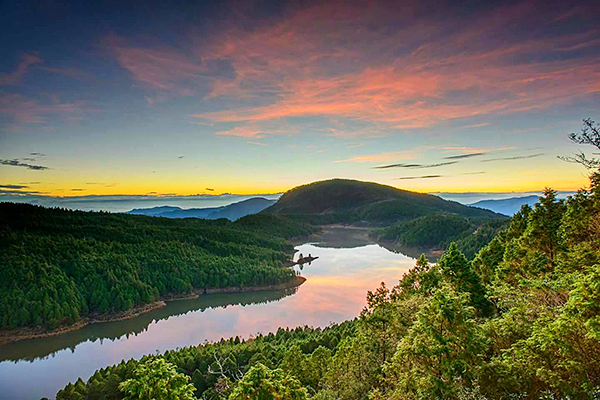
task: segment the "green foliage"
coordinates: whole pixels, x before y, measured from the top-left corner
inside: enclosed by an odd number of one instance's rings
[[[487,244],[501,231],[506,227],[506,220],[490,220],[478,218],[465,218],[457,215],[435,214],[421,217],[385,228],[378,229],[375,233],[380,240],[390,240],[401,246],[421,248],[445,248],[452,242],[456,242],[458,246],[469,258],[473,258],[476,253]]]
[[[392,240],[401,245],[415,247],[436,247],[450,239],[457,238],[473,227],[466,218],[450,215],[431,215],[422,217],[379,230],[379,238],[386,240]]]
[[[443,277],[455,287],[455,289],[462,293],[468,293],[470,297],[470,303],[483,315],[489,315],[491,312],[491,303],[487,300],[484,287],[482,285],[480,276],[473,270],[471,264],[453,242],[447,251],[440,259],[438,263]]]
[[[126,394],[124,400],[195,400],[194,393],[195,389],[193,385],[189,383],[190,377],[177,372],[174,365],[165,361],[163,358],[154,358],[140,364],[134,369],[134,377],[119,384],[119,389]]]
[[[412,394],[418,399],[442,398],[447,399],[457,398],[457,390],[456,379],[468,385],[475,377],[475,368],[479,361],[485,343],[475,319],[474,309],[470,307],[468,294],[460,293],[447,284],[443,284],[421,308],[414,323],[406,335],[400,342],[392,363],[389,368],[396,392]]]
[[[229,400],[242,400],[246,399],[265,400],[303,400],[307,398],[306,389],[302,387],[298,380],[286,374],[280,369],[272,370],[260,363],[257,363],[251,368],[244,377],[237,385],[233,392],[229,397]]]
[[[497,266],[503,261],[505,248],[500,237],[495,237],[489,244],[478,253],[472,263],[473,268],[475,272],[480,278],[485,285],[489,284],[494,278]]]
[[[356,335],[356,321],[350,321],[324,329],[316,329],[307,327],[292,329],[279,329],[277,332],[258,336],[249,340],[231,339],[166,352],[162,357],[168,363],[173,364],[178,372],[188,376],[196,391],[195,396],[200,399],[222,400],[233,392],[242,376],[246,377],[253,366],[259,363],[270,369],[283,369],[286,376],[294,377],[313,392],[324,386],[321,382],[325,383],[325,370],[330,370],[331,361],[341,342]],[[125,394],[119,388],[119,384],[135,377],[135,371],[139,366],[155,359],[157,356],[147,356],[138,361],[131,360],[96,371],[79,390],[83,398],[90,400],[123,399]],[[69,399],[76,385],[70,384],[57,393],[57,400]],[[289,363],[294,358],[300,360],[301,364]],[[293,358],[289,353],[297,353]]]
[[[167,352],[163,357],[192,379],[197,397],[214,400],[226,398],[293,398],[286,390],[291,387],[303,396],[321,400],[488,399],[598,399],[600,392],[600,173],[591,175],[591,185],[563,203],[556,200],[554,192],[548,189],[535,207],[525,206],[470,262],[457,244],[451,244],[437,264],[431,264],[424,255],[418,259],[414,268],[404,274],[397,286],[389,288],[384,284],[367,295],[366,305],[358,320],[332,326],[324,330],[308,328],[285,329],[247,341],[230,340]],[[57,396],[58,400],[119,398],[118,384],[132,377],[138,362],[130,361],[97,372],[85,383],[68,384]],[[214,375],[216,359],[223,368]]]
[[[4,279],[0,280],[0,327],[45,326],[51,329],[63,324],[69,324],[89,315],[124,312],[135,306],[153,301],[163,296],[182,294],[213,288],[264,286],[287,282],[295,277],[294,270],[280,267],[288,258],[294,247],[284,239],[313,233],[315,228],[275,216],[251,216],[233,223],[226,220],[170,219],[99,212],[68,211],[21,204],[1,203],[0,208],[0,271]]]
[[[449,241],[454,241],[458,247],[465,255],[470,260],[474,258],[481,249],[485,247],[496,237],[502,234],[506,229],[510,220],[491,220],[483,223],[477,226],[473,232],[469,231],[465,232],[459,237],[445,242],[446,245]]]
[[[536,204],[535,209],[528,215],[528,225],[524,237],[530,247],[545,254],[553,265],[557,253],[560,245],[559,229],[561,225],[561,220],[565,211],[564,201],[556,199],[556,192],[548,188],[544,191],[544,195],[540,197],[540,202]]]

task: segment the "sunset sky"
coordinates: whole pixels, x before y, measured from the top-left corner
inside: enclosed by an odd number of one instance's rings
[[[562,190],[577,189],[587,183],[585,168],[557,159],[585,149],[569,143],[567,133],[580,131],[584,117],[600,120],[600,1],[550,3],[546,1],[504,2],[463,2],[457,9],[452,2],[320,2],[269,3],[257,1],[201,2],[108,2],[104,5],[50,0],[42,2],[4,2],[0,9],[3,54],[0,60],[0,193],[42,194],[65,196],[96,194],[164,194],[275,193],[312,181],[337,177],[374,181],[420,192],[528,191],[550,186]]]

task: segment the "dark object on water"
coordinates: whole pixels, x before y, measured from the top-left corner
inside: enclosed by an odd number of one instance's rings
[[[296,264],[302,265],[306,263],[310,263],[309,264],[314,260],[320,258],[317,256],[318,257],[313,257],[309,254],[308,256],[304,257],[300,257],[296,262]]]

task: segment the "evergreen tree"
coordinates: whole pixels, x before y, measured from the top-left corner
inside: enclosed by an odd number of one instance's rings
[[[189,383],[190,377],[177,372],[174,365],[165,361],[163,358],[152,358],[137,366],[134,372],[134,377],[119,384],[119,388],[125,395],[125,400],[194,400],[195,387]]]
[[[550,262],[551,268],[554,264],[555,260],[560,244],[559,230],[565,209],[564,202],[556,199],[556,191],[546,188],[543,194],[540,198],[540,202],[536,204],[535,209],[529,214],[527,231],[525,233],[525,238],[528,242],[530,247],[541,252],[547,256]]]
[[[303,400],[307,399],[307,390],[303,388],[298,380],[288,375],[279,369],[272,370],[260,363],[257,363],[247,372],[242,380],[237,385],[229,397],[229,400],[244,400],[248,399],[263,400]]]
[[[471,264],[457,247],[455,243],[452,243],[445,254],[441,257],[438,263],[443,277],[445,278],[460,292],[469,294],[471,303],[482,315],[489,315],[491,312],[491,303],[486,299],[485,289],[482,284],[480,276],[474,271]]]

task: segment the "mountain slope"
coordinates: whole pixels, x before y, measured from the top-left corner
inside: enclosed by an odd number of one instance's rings
[[[209,214],[208,219],[226,218],[233,221],[245,216],[258,213],[268,207],[274,204],[277,200],[270,200],[263,198],[252,198],[226,206],[222,209]]]
[[[518,197],[496,200],[482,200],[469,205],[471,206],[486,209],[491,211],[509,216],[512,216],[520,210],[521,206],[526,204],[532,207],[539,201],[539,196],[535,195]]]
[[[206,208],[199,208],[183,209],[179,207],[164,206],[145,209],[134,209],[126,213],[129,214],[143,215],[170,218],[194,218],[213,219],[226,218],[233,221],[247,215],[258,213],[275,202],[275,200],[270,200],[260,197],[245,200],[225,206]]]
[[[413,192],[375,183],[341,179],[334,179],[309,184],[297,187],[287,192],[273,205],[263,211],[264,213],[279,214],[298,214],[319,215],[322,222],[355,222],[360,221],[388,225],[398,221],[407,221],[421,216],[435,214],[456,214],[464,217],[494,219],[505,217],[488,210],[466,206],[456,202],[444,200],[434,195]]]
[[[163,213],[175,211],[183,209],[175,206],[157,206],[150,208],[135,208],[125,213],[128,214],[141,215],[152,216],[159,216]]]

